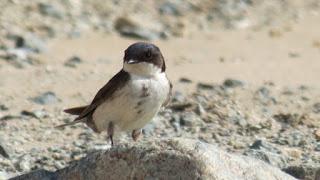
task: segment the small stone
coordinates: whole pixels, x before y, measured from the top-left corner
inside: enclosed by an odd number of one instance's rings
[[[206,83],[201,83],[201,82],[197,84],[197,88],[200,89],[206,90],[210,90],[214,89],[214,85],[213,85]]]
[[[180,118],[180,125],[182,126],[186,126],[190,127],[193,126],[194,122],[196,121],[195,114],[191,112],[187,112],[183,114],[182,114]]]
[[[200,103],[198,103],[197,107],[195,112],[200,116],[202,117],[208,113],[206,111]]]
[[[0,111],[8,111],[9,109],[6,105],[2,104],[0,104]]]
[[[24,48],[18,48],[16,49],[9,49],[6,51],[6,55],[3,58],[8,62],[14,66],[18,68],[23,68],[29,65],[33,64],[32,61],[29,56],[30,56],[31,51],[28,50]]]
[[[320,142],[319,142],[317,143],[316,143],[315,147],[315,151],[319,151],[320,153]]]
[[[62,19],[64,15],[59,9],[51,4],[41,3],[39,3],[38,6],[39,10],[42,15],[50,16],[58,19]]]
[[[240,87],[244,86],[244,82],[243,82],[239,80],[231,79],[227,79],[223,82],[223,86],[230,88]]]
[[[191,80],[187,78],[183,77],[179,79],[180,82],[185,83],[192,83],[192,80]]]
[[[285,124],[295,127],[298,125],[302,124],[303,116],[301,116],[297,114],[289,114],[291,113],[286,114],[280,113],[281,114],[277,114],[273,116],[274,119]]]
[[[273,38],[277,38],[282,36],[282,32],[278,31],[280,30],[273,29],[269,31],[269,36]]]
[[[5,146],[2,141],[4,140],[2,139],[0,139],[0,155],[1,155],[6,158],[10,158],[9,153],[8,155],[8,150]]]
[[[313,106],[313,112],[316,113],[320,113],[320,103],[315,103]]]
[[[41,105],[46,105],[56,103],[59,101],[61,101],[56,97],[55,93],[54,93],[50,91],[46,92],[36,97],[30,99],[34,102]]]
[[[176,102],[184,102],[186,98],[183,94],[183,93],[179,91],[175,91],[173,95],[173,100],[171,101]]]
[[[291,58],[296,58],[300,57],[300,54],[296,52],[289,52],[288,56]]]
[[[65,66],[75,68],[76,66],[77,65],[83,62],[82,59],[77,56],[74,56],[72,57],[65,62],[64,64]]]
[[[13,39],[15,39],[15,47],[16,49],[20,49],[37,53],[43,52],[47,51],[47,44],[43,39],[36,35],[31,33],[29,33],[23,36],[17,35],[13,35]]]
[[[177,16],[181,16],[182,14],[177,5],[178,4],[175,4],[171,2],[167,2],[163,3],[161,6],[160,4],[159,12],[162,14]]]
[[[114,24],[115,24],[115,28],[121,35],[129,37],[141,39],[148,40],[158,39],[160,36],[160,34],[150,29],[141,27],[140,25],[131,19],[127,17],[121,17],[117,19],[116,20]]]
[[[44,110],[39,110],[31,111],[23,110],[21,113],[21,115],[33,117],[39,119],[43,118],[48,117],[48,113]]]
[[[31,156],[27,155],[24,155],[20,157],[17,163],[18,169],[21,171],[30,171],[31,169]]]
[[[175,113],[176,114],[173,114],[171,119],[170,122],[171,125],[175,130],[177,133],[180,129],[180,115]]]
[[[304,179],[306,175],[306,173],[305,169],[301,166],[291,166],[287,167],[282,169],[282,170],[287,173],[291,175],[296,178],[300,179]]]
[[[320,129],[318,129],[314,131],[314,133],[316,140],[320,141]]]
[[[1,115],[0,113],[0,120],[3,121],[1,120],[5,121],[13,119],[17,119],[22,118],[20,116],[10,115],[11,114],[2,116]]]

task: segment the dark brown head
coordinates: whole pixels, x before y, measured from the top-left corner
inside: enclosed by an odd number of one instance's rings
[[[132,71],[132,73],[136,73],[138,71],[144,71],[144,73],[151,70],[152,67],[154,71],[159,70],[160,72],[164,72],[166,68],[163,56],[159,48],[153,44],[149,43],[142,42],[138,42],[131,45],[125,50],[124,61],[124,70],[128,71],[128,72]]]

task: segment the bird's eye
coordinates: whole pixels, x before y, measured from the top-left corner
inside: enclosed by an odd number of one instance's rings
[[[149,49],[145,54],[145,55],[147,58],[151,58],[152,54],[151,50]]]

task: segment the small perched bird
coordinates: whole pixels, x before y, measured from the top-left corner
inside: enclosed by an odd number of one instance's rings
[[[111,78],[107,84],[98,91],[90,105],[72,108],[64,110],[67,113],[79,116],[72,122],[57,127],[62,127],[81,122],[85,123],[96,132],[101,132],[106,130],[112,146],[113,144],[113,136],[116,131],[132,131],[132,137],[135,142],[141,133],[141,129],[157,114],[161,107],[166,106],[170,99],[172,89],[172,85],[168,79],[165,72],[166,68],[165,62],[162,54],[159,48],[153,44],[143,42],[139,42],[131,45],[125,50],[125,54],[123,60],[123,67],[116,75]]]

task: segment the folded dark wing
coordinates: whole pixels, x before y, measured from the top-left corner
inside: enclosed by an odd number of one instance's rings
[[[165,101],[162,105],[162,107],[166,107],[169,103],[171,99],[172,95],[172,90],[173,86],[171,82],[170,83],[170,79],[169,81],[168,79],[170,87],[169,92]]]
[[[75,120],[76,121],[84,118],[88,116],[91,116],[95,109],[104,102],[108,100],[114,93],[117,90],[121,89],[127,83],[130,78],[130,75],[126,72],[122,70],[121,70],[103,87],[98,91],[90,105],[87,106]]]

